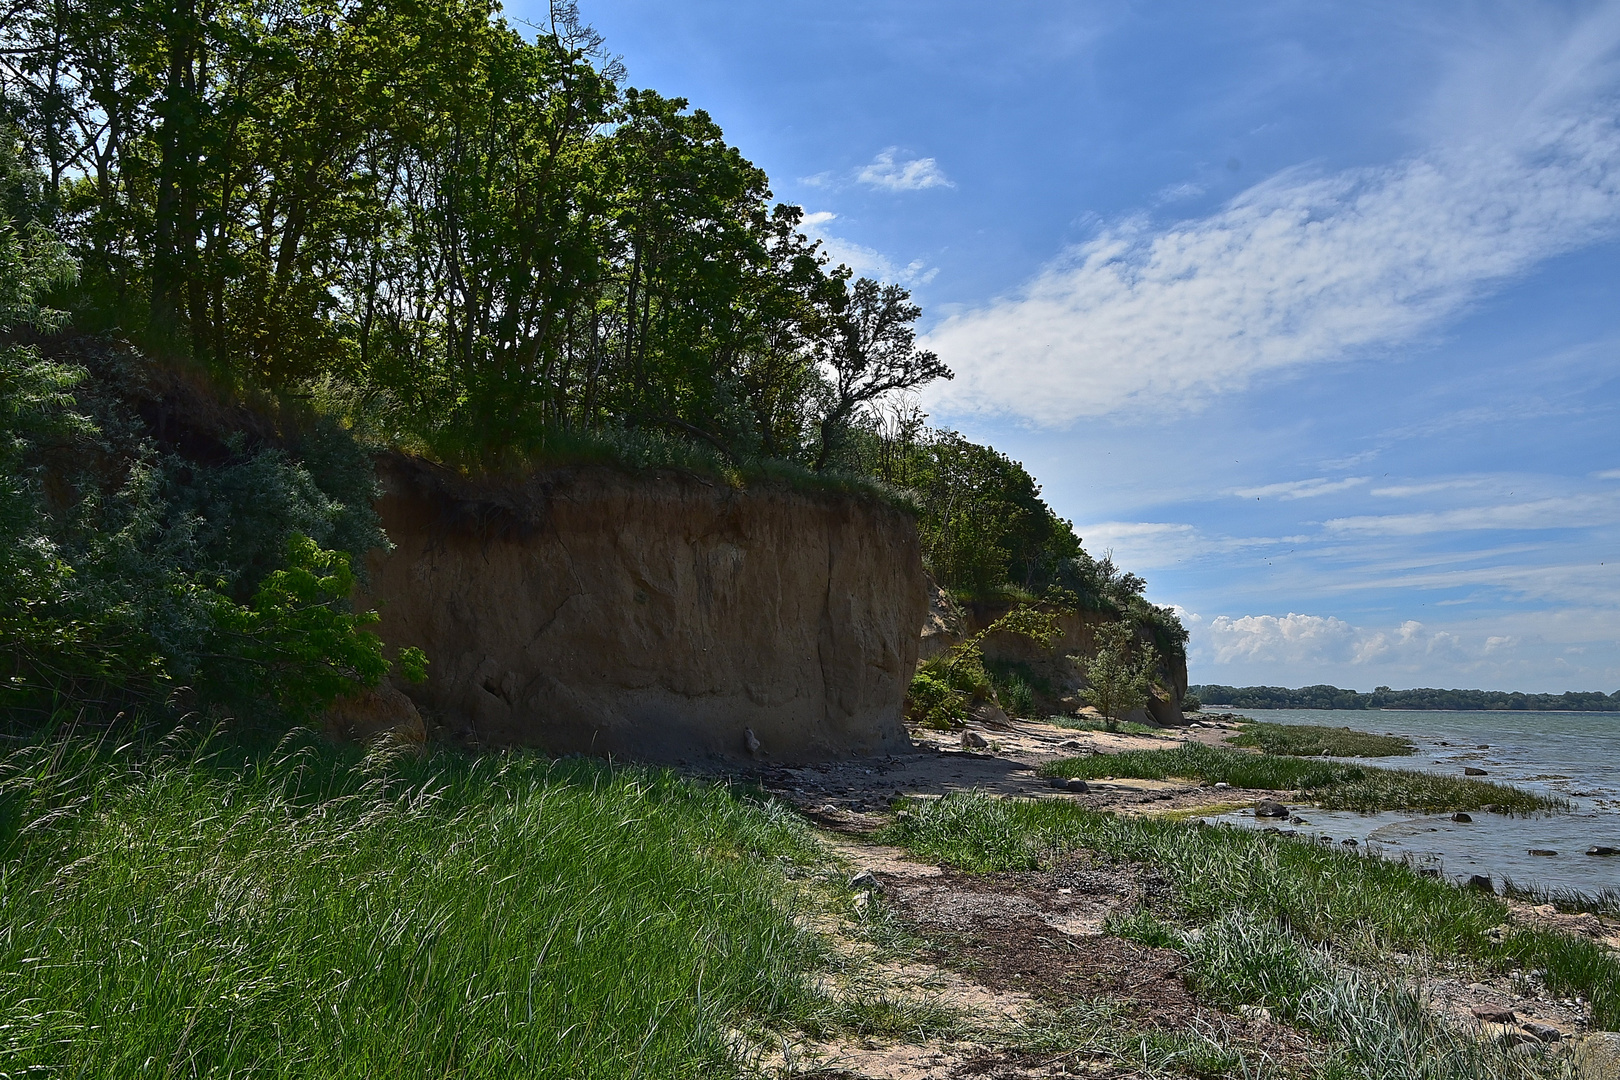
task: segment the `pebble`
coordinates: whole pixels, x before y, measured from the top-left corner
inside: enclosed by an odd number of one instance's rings
[[[1477,1005],[1470,1008],[1470,1013],[1478,1020],[1489,1023],[1506,1024],[1512,1024],[1516,1022],[1516,1015],[1512,1009],[1498,1006],[1486,1005]]]

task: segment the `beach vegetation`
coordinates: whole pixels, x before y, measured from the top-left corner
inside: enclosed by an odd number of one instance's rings
[[[1594,1025],[1610,1029],[1620,1026],[1620,960],[1600,944],[1574,935],[1507,926],[1507,907],[1501,899],[1421,875],[1404,863],[1257,831],[1092,811],[1067,800],[1013,800],[967,792],[907,805],[908,813],[878,835],[881,840],[905,846],[918,856],[974,873],[1035,870],[1056,865],[1078,853],[1140,864],[1166,879],[1170,890],[1148,915],[1113,924],[1150,942],[1166,942],[1173,925],[1206,933],[1211,925],[1227,927],[1228,942],[1242,937],[1227,920],[1247,920],[1311,946],[1331,948],[1338,958],[1376,970],[1389,967],[1395,954],[1419,953],[1439,960],[1460,959],[1490,970],[1529,972],[1559,993],[1579,994],[1591,1003]],[[1210,953],[1213,985],[1235,996],[1241,988],[1295,988],[1309,976],[1310,957],[1287,943],[1242,945],[1235,960]]]
[[[1224,740],[1232,746],[1257,748],[1269,755],[1355,757],[1410,756],[1416,748],[1411,740],[1403,736],[1381,735],[1351,730],[1347,727],[1272,723],[1249,720],[1239,723],[1239,733]]]
[[[1257,754],[1187,742],[1171,749],[1127,751],[1066,759],[1043,765],[1043,775],[1092,779],[1111,777],[1160,780],[1179,779],[1244,788],[1299,792],[1300,798],[1325,808],[1370,812],[1398,809],[1444,812],[1492,809],[1498,812],[1522,814],[1568,808],[1568,801],[1489,781],[1289,756]]]

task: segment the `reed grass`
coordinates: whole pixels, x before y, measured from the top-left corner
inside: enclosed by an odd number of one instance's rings
[[[1240,724],[1239,734],[1226,738],[1228,744],[1239,747],[1259,748],[1264,754],[1297,756],[1373,757],[1408,756],[1415,752],[1415,745],[1404,736],[1380,735],[1358,731],[1343,727],[1247,721]]]
[[[729,1032],[753,1025],[838,1026],[851,1020],[810,986],[824,946],[796,923],[785,867],[817,858],[810,831],[791,813],[736,789],[686,782],[667,772],[521,754],[481,757],[348,754],[296,735],[263,752],[173,738],[164,746],[88,746],[68,740],[17,748],[0,760],[0,1074],[116,1075],[660,1077],[729,1076],[738,1067]]]
[[[1499,812],[1520,814],[1568,808],[1567,801],[1503,784],[1406,770],[1388,769],[1328,760],[1250,753],[1196,743],[1185,743],[1174,748],[1089,755],[1050,763],[1042,768],[1042,775],[1081,778],[1187,779],[1253,789],[1301,791],[1303,797],[1324,808],[1368,812],[1403,809],[1433,812],[1475,810],[1494,806]]]

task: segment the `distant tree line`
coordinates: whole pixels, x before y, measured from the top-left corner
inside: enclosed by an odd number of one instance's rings
[[[1294,689],[1267,686],[1239,687],[1212,684],[1192,686],[1188,691],[1204,705],[1240,708],[1340,709],[1345,710],[1380,709],[1492,711],[1620,711],[1620,691],[1606,695],[1600,692],[1565,692],[1561,694],[1531,694],[1499,691],[1425,688],[1397,690],[1382,686],[1367,694],[1328,685],[1315,685]]]

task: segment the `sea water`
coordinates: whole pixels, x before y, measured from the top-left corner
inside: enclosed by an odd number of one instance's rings
[[[1279,825],[1310,837],[1326,836],[1336,845],[1353,838],[1363,850],[1439,869],[1446,876],[1460,881],[1478,873],[1520,885],[1594,893],[1620,888],[1620,857],[1595,857],[1585,854],[1594,844],[1620,848],[1620,713],[1245,709],[1243,714],[1265,722],[1321,725],[1408,736],[1418,749],[1411,756],[1338,760],[1461,776],[1467,766],[1486,770],[1488,779],[1567,799],[1572,810],[1519,817],[1476,811],[1470,824],[1452,822],[1451,815],[1415,815],[1409,812],[1362,813],[1296,808],[1306,825],[1286,825],[1239,812],[1210,819],[1255,827]],[[1531,849],[1556,851],[1552,856],[1530,856]]]

